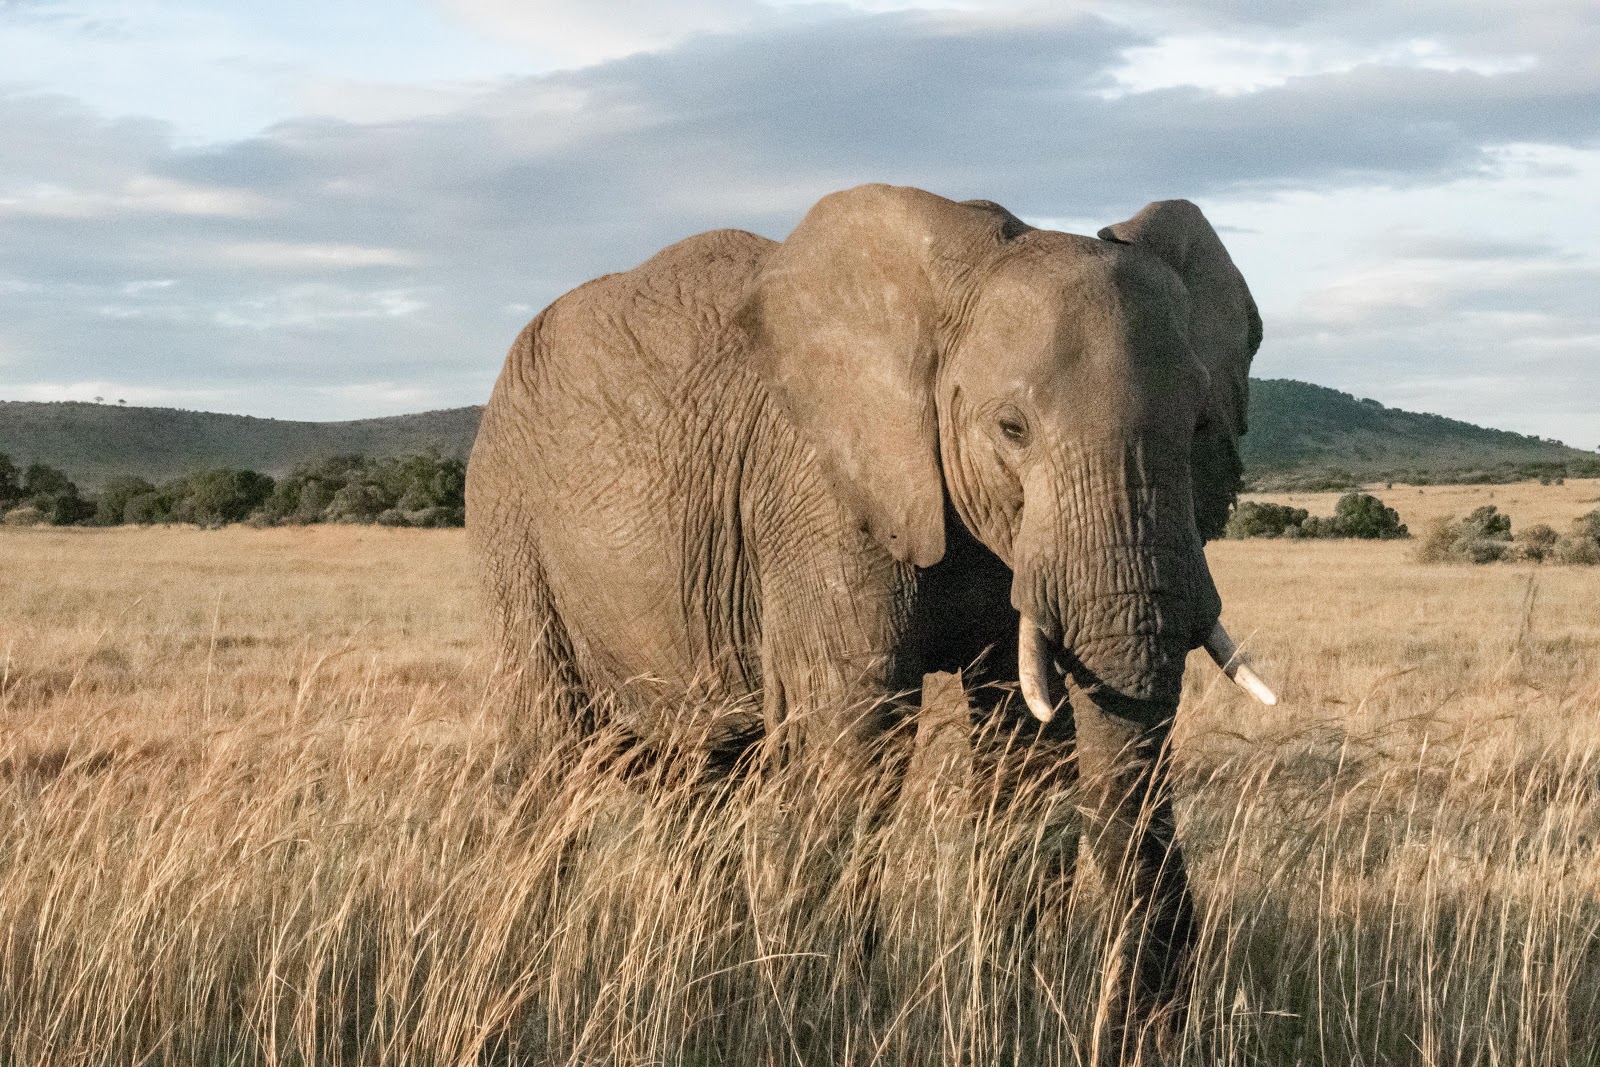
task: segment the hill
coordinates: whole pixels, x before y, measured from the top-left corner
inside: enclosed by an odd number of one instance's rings
[[[157,482],[205,468],[227,466],[280,476],[301,462],[331,455],[359,454],[374,458],[404,455],[432,446],[447,456],[465,457],[470,450],[482,408],[468,407],[343,422],[302,422],[164,408],[123,407],[79,402],[0,402],[0,450],[20,465],[41,461],[58,467],[86,488],[96,488],[115,475],[135,474]]]
[[[20,464],[45,462],[61,468],[88,489],[118,474],[137,474],[157,482],[207,467],[232,466],[279,476],[303,461],[353,452],[373,458],[404,455],[431,445],[447,456],[465,456],[470,449],[482,408],[467,407],[344,422],[300,422],[162,408],[134,408],[75,402],[0,402],[0,449]],[[1257,489],[1319,489],[1375,481],[1510,481],[1546,474],[1600,475],[1600,456],[1554,442],[1428,414],[1400,410],[1328,388],[1292,380],[1269,379],[1252,382],[1250,429],[1243,446],[1248,482]]]
[[[1247,482],[1259,489],[1330,489],[1369,481],[1432,482],[1514,481],[1544,475],[1600,475],[1600,454],[1574,449],[1556,441],[1489,428],[1436,415],[1406,411],[1329,388],[1288,379],[1258,379],[1251,382],[1249,425],[1243,448]]]

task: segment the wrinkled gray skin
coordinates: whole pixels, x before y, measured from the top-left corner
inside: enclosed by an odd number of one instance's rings
[[[1053,640],[1071,705],[1047,728],[1027,720],[1042,740],[1076,737],[1080,770],[1098,784],[1089,839],[1098,863],[1143,901],[1146,934],[1131,941],[1129,1010],[1154,1013],[1177,999],[1193,920],[1161,759],[1188,652],[1208,634],[1221,609],[1201,548],[1219,530],[1237,488],[1249,364],[1261,334],[1248,288],[1204,216],[1188,201],[1159,202],[1093,238],[1032,229],[990,202],[955,203],[916,189],[870,185],[824,197],[782,244],[730,229],[679,241],[636,269],[583,284],[544,310],[515,341],[485,413],[468,475],[468,521],[508,659],[522,671],[527,707],[582,722],[591,698],[607,697],[626,726],[645,739],[671,726],[661,717],[705,699],[746,703],[750,730],[795,730],[805,744],[865,749],[899,712],[880,697],[917,688],[924,671],[967,669],[967,683],[1016,682],[1019,610]]]

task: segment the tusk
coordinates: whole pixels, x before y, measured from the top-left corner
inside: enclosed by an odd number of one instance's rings
[[[1278,698],[1271,688],[1255,672],[1244,658],[1233,641],[1219,621],[1204,642],[1204,647],[1211,657],[1229,678],[1261,703],[1270,706],[1277,705]]]
[[[1022,694],[1031,713],[1042,722],[1050,722],[1055,715],[1056,705],[1050,699],[1049,676],[1053,668],[1044,633],[1031,619],[1024,615],[1019,622],[1018,668]]]

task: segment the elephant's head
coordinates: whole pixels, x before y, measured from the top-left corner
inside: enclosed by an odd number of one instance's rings
[[[1186,201],[1159,202],[1092,238],[1030,228],[995,203],[955,203],[920,190],[872,185],[821,200],[767,262],[740,311],[757,368],[817,453],[834,488],[877,540],[900,561],[929,567],[944,555],[946,497],[969,529],[1013,569],[1023,689],[1041,719],[1055,710],[1053,658],[1086,689],[1157,716],[1176,707],[1186,653],[1213,635],[1221,606],[1202,552],[1203,540],[1219,533],[1238,488],[1249,364],[1261,338],[1260,321],[1246,284],[1201,211]]]

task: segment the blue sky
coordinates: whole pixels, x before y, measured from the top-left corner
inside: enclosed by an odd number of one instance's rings
[[[1097,4],[916,0],[809,3],[768,0],[435,0],[220,3],[0,0],[0,399],[109,399],[295,418],[349,418],[483,402],[510,339],[533,312],[589,276],[634,265],[668,242],[709,227],[737,226],[780,238],[821,194],[869,180],[914,184],[954,198],[994,198],[1033,223],[1089,233],[1157,198],[1190,197],[1213,218],[1257,294],[1267,329],[1256,373],[1311,380],[1384,401],[1596,448],[1600,434],[1600,6],[1588,0],[1521,3],[1232,0]]]

